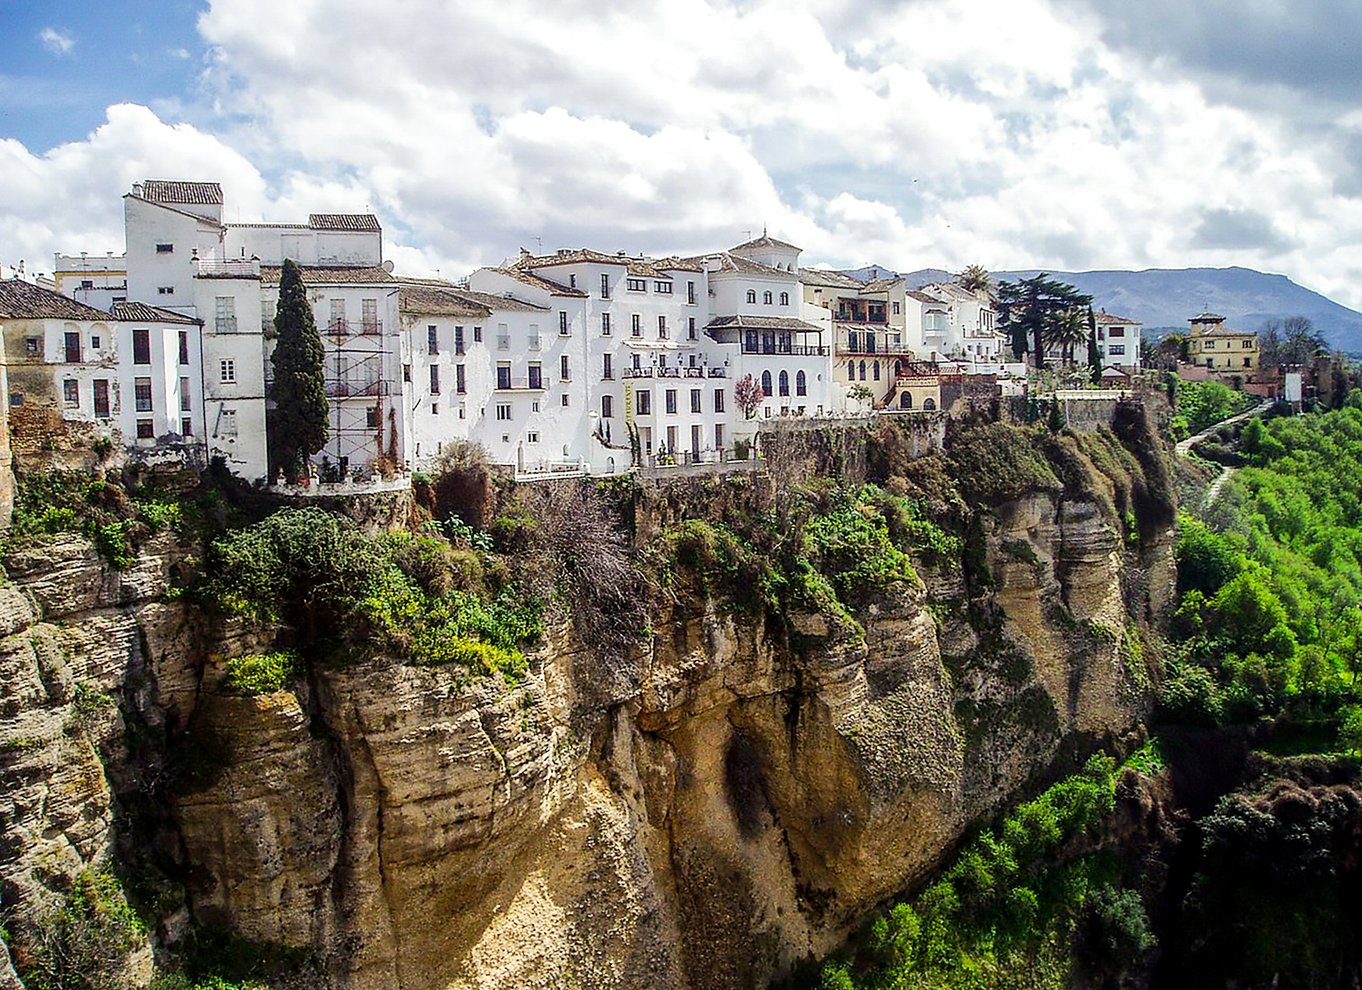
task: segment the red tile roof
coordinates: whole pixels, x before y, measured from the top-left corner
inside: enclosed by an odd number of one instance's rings
[[[1137,321],[1127,318],[1107,313],[1104,311],[1098,311],[1095,315],[1095,320],[1097,324],[1113,324],[1142,325]]]
[[[725,329],[729,328],[748,329],[780,329],[821,332],[822,327],[797,319],[784,317],[736,315],[716,318],[706,325],[706,329]]]
[[[142,183],[142,198],[158,203],[177,205],[223,205],[223,194],[220,184],[215,182],[197,182],[173,180],[144,179]]]
[[[116,302],[113,306],[113,317],[120,322],[153,322],[197,325],[200,321],[187,315],[163,309],[138,302]]]
[[[764,231],[762,236],[729,249],[734,251],[746,249],[766,249],[773,248],[802,251],[802,249],[792,244],[769,237]]]
[[[15,278],[0,281],[0,318],[27,319],[110,320],[111,315],[63,295]]]
[[[309,214],[308,226],[315,230],[322,230],[356,232],[381,232],[381,227],[376,216],[372,214]]]
[[[400,281],[384,268],[369,266],[298,266],[305,284],[357,284],[390,283]],[[268,284],[279,284],[282,266],[261,265],[261,282]]]
[[[492,270],[555,296],[585,298],[587,294],[582,290],[570,287],[531,272],[517,268],[496,268]]]

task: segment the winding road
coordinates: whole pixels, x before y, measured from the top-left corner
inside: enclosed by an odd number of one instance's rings
[[[1275,403],[1274,399],[1269,398],[1250,409],[1213,424],[1200,432],[1176,444],[1175,448],[1178,456],[1188,457],[1193,446],[1224,427],[1228,426],[1250,417],[1261,415],[1272,407]],[[1199,508],[1203,510],[1211,506],[1235,469],[1229,466],[1221,466],[1221,471],[1209,487],[1203,497]]]

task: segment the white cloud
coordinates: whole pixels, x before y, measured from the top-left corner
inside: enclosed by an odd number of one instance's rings
[[[46,49],[51,53],[59,56],[68,54],[73,48],[75,44],[74,38],[69,30],[46,27],[39,33],[38,38]]]
[[[806,247],[806,261],[854,265],[1086,268],[1241,264],[1280,272],[1362,304],[1362,254],[1350,236],[1362,217],[1362,174],[1350,150],[1362,145],[1362,109],[1341,115],[1332,141],[1303,141],[1295,118],[1206,94],[1199,79],[1105,40],[1097,12],[1081,0],[1024,0],[966,5],[943,0],[868,3],[849,0],[642,0],[624,7],[574,0],[555,3],[412,0],[395,9],[356,0],[279,4],[273,0],[215,0],[200,18],[200,32],[212,48],[203,87],[212,104],[189,109],[200,129],[171,126],[145,109],[111,108],[109,123],[89,138],[36,158],[20,147],[0,152],[0,182],[9,168],[115,197],[140,169],[115,156],[114,135],[135,131],[158,175],[177,167],[225,182],[230,210],[288,220],[318,209],[374,209],[384,220],[391,257],[448,275],[511,255],[518,246],[591,245],[605,250],[698,252],[730,244],[760,226]],[[27,224],[43,227],[42,214],[24,209]],[[88,177],[59,163],[81,161]]]

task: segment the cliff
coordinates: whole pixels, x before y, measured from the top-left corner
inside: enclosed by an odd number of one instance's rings
[[[306,949],[321,985],[340,988],[653,987],[693,990],[756,986],[835,946],[870,908],[926,878],[977,820],[1106,742],[1136,733],[1149,699],[1151,626],[1172,595],[1172,512],[1165,467],[1146,414],[1138,410],[1113,433],[1059,440],[993,426],[955,436],[952,451],[985,442],[1017,471],[956,457],[907,463],[892,450],[864,458],[873,480],[918,499],[962,538],[952,553],[915,556],[918,580],[894,582],[847,613],[817,607],[735,609],[732,592],[679,565],[647,602],[649,633],[621,664],[583,641],[567,617],[552,622],[519,683],[374,657],[347,664],[313,664],[294,689],[244,696],[223,686],[227,659],[266,647],[277,630],[207,617],[167,583],[189,551],[166,536],[150,544],[128,572],[110,571],[86,540],[71,535],[8,556],[10,583],[0,588],[4,698],[0,719],[0,885],[22,969],[23,928],[79,874],[114,861],[156,920],[126,955],[130,984],[146,983],[153,947],[174,949],[200,930],[231,929],[250,942]],[[628,496],[634,546],[649,560],[677,522],[786,498],[778,477],[774,489],[756,493],[721,479],[640,490]],[[824,468],[816,452],[801,467],[808,474]]]

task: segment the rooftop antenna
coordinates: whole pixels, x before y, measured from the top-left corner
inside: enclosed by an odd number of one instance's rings
[[[743,231],[744,235],[744,240],[751,240],[753,232],[750,228]]]
[[[542,237],[536,235],[534,238],[540,251],[542,252]]]

